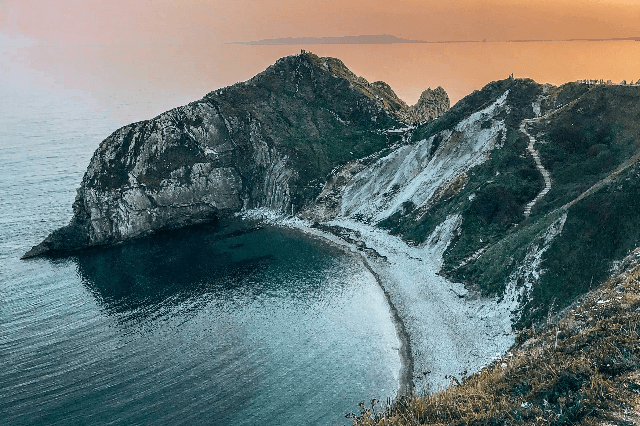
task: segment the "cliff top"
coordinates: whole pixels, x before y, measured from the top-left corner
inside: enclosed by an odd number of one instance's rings
[[[412,106],[407,105],[403,100],[399,98],[390,86],[385,81],[376,81],[370,84],[365,78],[355,75],[340,59],[329,57],[320,57],[310,52],[304,52],[300,55],[305,57],[314,65],[327,71],[333,75],[347,80],[357,89],[378,103],[389,113],[397,119],[408,124],[421,124],[439,117],[450,107],[450,100],[445,90],[439,86],[434,90],[427,89],[422,93],[417,103]]]
[[[393,118],[406,124],[417,125],[436,119],[449,109],[450,101],[447,92],[440,86],[435,89],[428,88],[423,92],[415,105],[409,106],[401,99],[385,81],[376,81],[372,83],[354,73],[339,59],[331,57],[320,57],[311,52],[303,51],[299,54],[287,56],[279,59],[272,65],[246,82],[237,84],[261,84],[277,75],[285,79],[290,78],[298,74],[303,66],[311,66],[316,70],[347,81],[351,86],[372,100]],[[223,88],[211,93],[216,94],[223,93],[235,85],[227,88]]]

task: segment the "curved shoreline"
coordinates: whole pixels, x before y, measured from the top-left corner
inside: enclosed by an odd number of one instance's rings
[[[323,230],[297,218],[285,217],[276,213],[262,210],[245,213],[245,218],[267,223],[270,225],[296,229],[307,236],[319,238],[350,255],[358,257],[366,268],[372,275],[383,293],[389,308],[389,312],[396,331],[396,335],[400,343],[399,356],[401,365],[398,380],[397,397],[409,395],[415,391],[414,374],[414,360],[411,348],[411,338],[407,330],[398,310],[392,301],[391,295],[379,275],[370,264],[370,260],[357,243],[351,242],[335,233]]]
[[[414,370],[414,362],[411,349],[411,340],[403,321],[400,317],[397,309],[391,300],[391,296],[387,290],[378,274],[374,271],[365,255],[361,253],[361,257],[365,266],[374,277],[385,295],[396,330],[396,333],[401,344],[400,351],[401,368],[400,372],[399,381],[398,396],[403,396],[412,394],[414,390],[413,372]]]
[[[481,369],[506,352],[516,339],[511,322],[511,314],[517,301],[514,297],[484,298],[467,291],[463,284],[449,281],[438,274],[443,254],[460,220],[456,215],[449,217],[433,232],[424,246],[411,247],[399,238],[365,224],[347,219],[338,219],[317,223],[265,209],[255,209],[238,216],[276,226],[296,229],[307,235],[317,237],[353,254],[359,253],[364,266],[372,273],[388,302],[391,316],[401,348],[399,352],[401,364],[398,380],[398,396],[410,393],[430,393],[449,386],[453,377],[460,379]]]
[[[415,387],[413,378],[414,368],[414,361],[411,349],[411,339],[398,310],[391,299],[391,295],[388,291],[379,275],[372,267],[366,254],[359,250],[356,244],[351,243],[343,238],[333,233],[327,232],[314,227],[308,227],[300,223],[270,223],[274,225],[293,228],[298,230],[308,236],[319,238],[332,245],[346,252],[350,255],[359,257],[365,267],[372,275],[385,296],[400,345],[399,354],[401,366],[399,374],[397,396],[404,396],[409,395],[414,392]]]

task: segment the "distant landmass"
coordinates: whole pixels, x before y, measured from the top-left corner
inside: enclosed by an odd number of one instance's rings
[[[328,44],[392,44],[415,43],[470,43],[493,42],[540,42],[561,41],[565,42],[582,41],[640,41],[640,37],[614,38],[600,38],[596,39],[590,38],[560,39],[526,39],[504,40],[455,40],[431,41],[400,38],[393,35],[384,34],[380,35],[366,35],[331,37],[290,37],[227,43],[228,44],[255,45],[305,45]]]
[[[628,37],[624,38],[583,38],[561,39],[526,39],[518,40],[520,39],[512,40],[507,40],[507,42],[540,42],[559,41],[563,42],[584,41],[589,41],[593,42],[602,41],[640,41],[640,37]]]
[[[269,39],[265,39],[254,41],[228,43],[231,44],[258,45],[296,45],[319,44],[387,44],[410,43],[427,43],[427,41],[406,39],[397,37],[392,35],[382,34],[384,35],[363,35],[335,37],[292,37]]]

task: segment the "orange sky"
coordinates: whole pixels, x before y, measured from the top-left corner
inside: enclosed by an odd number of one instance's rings
[[[195,95],[248,78],[272,63],[281,55],[295,53],[302,46],[274,49],[266,47],[248,48],[224,46],[229,42],[285,37],[391,34],[403,38],[427,40],[480,40],[602,38],[640,36],[640,0],[547,0],[529,1],[485,0],[480,1],[384,0],[80,0],[0,0],[0,39],[27,37],[33,45],[10,52],[11,59],[46,73],[59,76],[69,85],[95,86],[112,84],[124,90],[134,89],[140,82],[177,87]],[[532,71],[540,65],[527,56],[529,47],[509,47],[511,53],[485,52],[453,48],[448,52],[433,50],[434,58],[417,58],[421,51],[405,48],[381,50],[374,48],[312,46],[310,51],[342,58],[356,72],[371,80],[384,79],[408,102],[415,102],[423,88],[444,85],[454,101],[492,79],[505,77],[511,72],[556,83],[562,78],[575,78],[562,73],[565,66],[555,66],[560,73],[556,78]],[[394,60],[370,57],[373,51],[387,52]],[[626,53],[626,67],[637,66],[635,58]],[[483,74],[482,80],[467,78],[472,74]],[[467,60],[448,57],[454,55],[469,55]],[[607,55],[607,61],[615,61],[617,56]],[[405,56],[396,56],[395,51],[405,52]],[[604,78],[618,78],[613,75],[599,75]],[[426,72],[428,67],[441,72]],[[576,73],[588,71],[578,67]],[[521,63],[529,68],[517,67]]]
[[[625,37],[640,35],[640,0],[545,0],[531,1],[495,0],[467,1],[401,0],[324,0],[112,0],[0,0],[0,31],[6,34],[17,34],[75,44],[91,44],[169,42],[183,41],[216,43],[293,36],[334,36],[368,34],[393,34],[399,37],[430,40],[453,40],[476,39],[503,40],[511,39]]]

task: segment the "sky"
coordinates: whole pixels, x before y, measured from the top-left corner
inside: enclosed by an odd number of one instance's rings
[[[375,34],[390,34],[402,38],[435,41],[599,38],[640,37],[640,0],[539,0],[535,1],[475,0],[436,1],[432,0],[324,0],[7,0],[0,0],[0,38],[4,59],[55,78],[64,85],[81,87],[85,90],[131,91],[145,85],[187,92],[192,96],[249,78],[282,56],[300,51],[301,45],[284,48],[230,46],[225,43],[289,37],[333,37]],[[391,65],[377,53],[388,55],[388,50],[376,50],[364,56],[361,49],[338,48],[332,49],[314,46],[312,51],[339,57],[355,72],[371,80],[385,80],[409,103],[415,102],[423,89],[445,84],[454,102],[483,81],[464,84],[464,74],[477,73],[477,60],[457,63],[446,59],[447,53],[404,49],[405,56],[391,55],[396,62]],[[524,46],[509,54],[506,65],[499,63],[501,54],[497,53],[495,69],[503,74],[518,66],[518,56],[529,55]],[[434,53],[442,71],[442,75],[426,72],[420,82],[412,75],[429,66],[429,61],[415,57]],[[481,55],[453,49],[449,55]],[[404,65],[407,70],[404,77],[396,70]],[[455,77],[460,83],[448,81]]]
[[[369,34],[391,34],[405,38],[432,40],[488,40],[628,37],[640,35],[640,0],[545,0],[529,1],[483,0],[477,1],[389,0],[260,0],[3,0],[0,14],[0,31],[9,35],[17,34],[53,42],[76,44],[137,44],[186,42],[202,47],[208,43],[223,43],[268,38],[313,36],[318,37]]]

